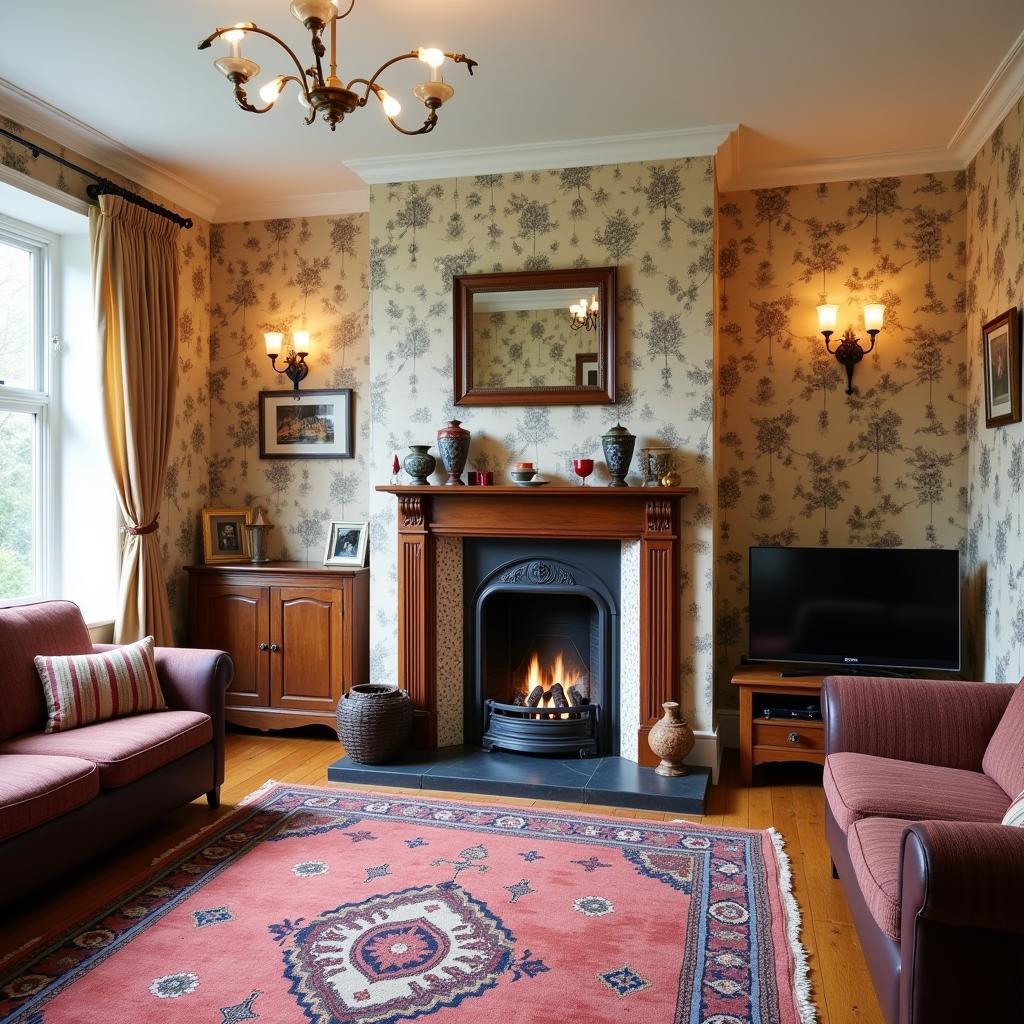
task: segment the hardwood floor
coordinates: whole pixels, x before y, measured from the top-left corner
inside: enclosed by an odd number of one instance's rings
[[[705,817],[682,816],[705,824],[757,828],[776,827],[783,835],[792,864],[795,895],[803,914],[803,941],[810,955],[814,996],[822,1024],[884,1024],[840,885],[832,879],[823,830],[823,798],[819,767],[799,765],[778,765],[759,769],[758,785],[749,789],[738,784],[738,762],[734,751],[728,752],[719,784],[711,790]],[[115,896],[137,878],[150,873],[154,860],[228,813],[232,806],[269,779],[312,785],[326,785],[326,766],[340,756],[337,742],[320,734],[262,734],[231,732],[227,741],[227,772],[220,811],[210,811],[203,800],[182,808],[140,837],[51,886],[50,890],[5,910],[0,918],[0,967],[26,945],[69,924]],[[485,803],[553,807],[618,816],[671,820],[680,814],[514,799],[462,795],[455,798]],[[453,794],[416,791],[422,795],[450,799]],[[376,787],[347,787],[371,791]]]

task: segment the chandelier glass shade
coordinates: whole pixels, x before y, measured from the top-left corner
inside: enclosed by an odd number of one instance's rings
[[[206,50],[219,38],[229,46],[229,53],[213,62],[233,86],[235,101],[240,108],[250,113],[265,113],[272,109],[290,82],[297,83],[299,103],[308,111],[304,122],[311,125],[319,115],[334,130],[346,115],[367,104],[372,94],[376,96],[389,123],[404,135],[428,134],[437,125],[439,108],[454,95],[454,89],[441,78],[441,69],[446,61],[466,65],[471,76],[478,63],[464,54],[444,51],[431,47],[421,47],[395,56],[380,66],[370,78],[356,77],[346,82],[338,76],[337,51],[337,23],[352,13],[355,0],[322,0],[292,0],[291,13],[311,34],[312,63],[307,67],[296,53],[278,36],[249,22],[218,28],[199,44],[198,49]],[[430,67],[430,78],[416,86],[412,93],[426,108],[426,119],[417,129],[404,128],[396,120],[402,109],[400,102],[379,84],[378,79],[391,66],[408,59],[418,59]],[[296,74],[277,74],[257,90],[262,105],[256,106],[249,98],[247,88],[260,73],[260,65],[243,55],[242,47],[250,35],[267,37],[283,49],[294,66]],[[329,34],[329,55],[323,37],[328,30]]]
[[[569,307],[571,317],[570,325],[573,330],[585,329],[587,331],[597,330],[599,315],[599,304],[595,294],[589,301],[584,298]]]

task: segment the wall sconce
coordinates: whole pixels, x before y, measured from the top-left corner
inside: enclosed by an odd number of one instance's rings
[[[279,369],[275,363],[281,352],[284,335],[280,332],[268,332],[264,334],[267,354],[275,371],[286,375],[293,383],[295,391],[299,391],[299,384],[307,376],[309,368],[305,361],[309,347],[309,332],[304,330],[292,331],[292,346],[285,358],[285,368]]]
[[[597,330],[598,320],[599,304],[596,295],[588,302],[584,297],[580,302],[569,307],[571,315],[571,329],[576,330],[584,328],[588,331]]]
[[[832,304],[817,305],[819,328],[825,339],[826,350],[835,356],[837,360],[845,369],[848,383],[846,394],[853,394],[852,382],[855,365],[874,349],[877,335],[882,328],[884,319],[884,304],[869,304],[864,306],[863,312],[865,329],[872,339],[868,349],[863,349],[849,326],[834,351],[830,346],[830,339],[835,330],[839,306]]]

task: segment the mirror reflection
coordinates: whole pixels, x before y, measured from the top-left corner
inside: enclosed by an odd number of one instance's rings
[[[489,389],[566,387],[597,388],[601,386],[599,352],[602,313],[599,301],[600,283],[596,281],[572,288],[477,292],[472,299],[472,387]]]

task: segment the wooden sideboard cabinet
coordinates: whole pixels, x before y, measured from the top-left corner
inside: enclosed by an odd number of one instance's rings
[[[304,562],[270,562],[259,564],[198,565],[186,567],[189,574],[190,642],[192,646],[227,650],[234,660],[234,678],[227,692],[226,718],[231,723],[267,730],[321,723],[335,730],[337,699],[355,684],[369,682],[369,569],[336,569]]]

